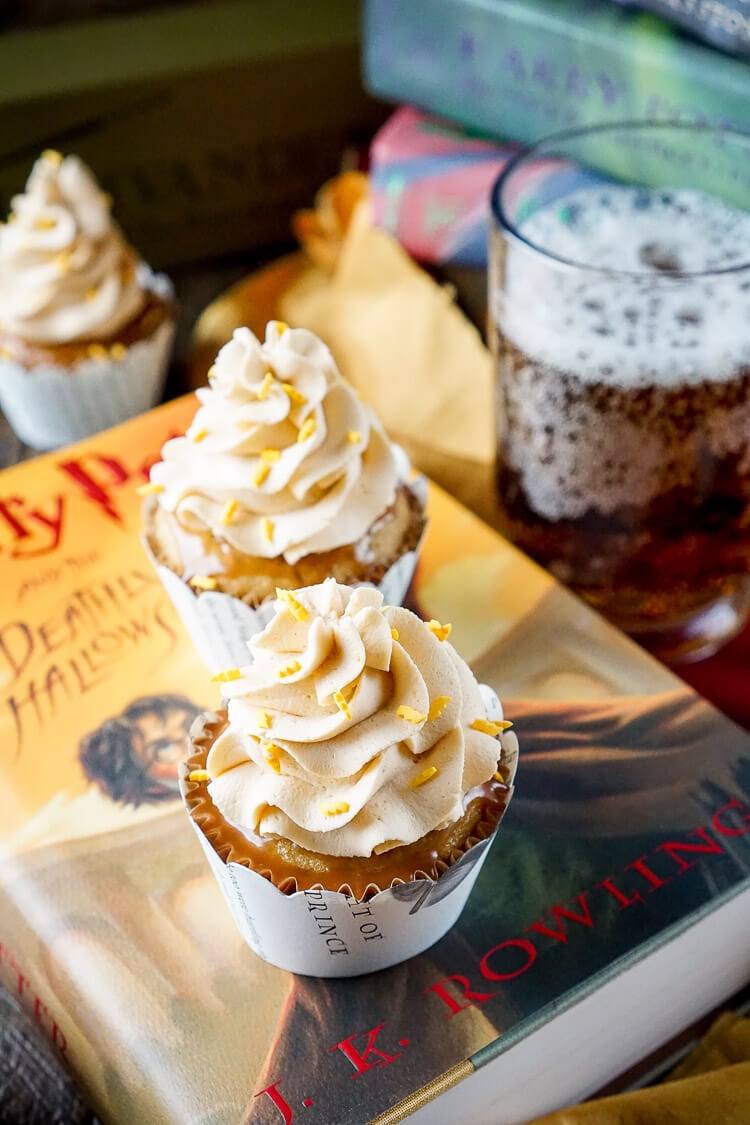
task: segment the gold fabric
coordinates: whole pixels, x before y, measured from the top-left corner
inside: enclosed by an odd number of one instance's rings
[[[591,1101],[538,1118],[532,1125],[747,1125],[750,1120],[750,1019],[728,1012],[720,1016],[694,1050],[661,1084],[622,1094]]]

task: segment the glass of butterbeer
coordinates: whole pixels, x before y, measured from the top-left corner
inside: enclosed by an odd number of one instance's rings
[[[750,134],[689,124],[638,122],[596,126],[554,136],[517,155],[493,187],[488,299],[491,340],[496,362],[497,480],[505,534],[610,619],[665,660],[675,663],[707,656],[742,627],[750,609]]]

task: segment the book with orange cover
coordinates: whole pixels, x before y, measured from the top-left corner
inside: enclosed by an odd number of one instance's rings
[[[0,473],[0,756],[0,983],[20,995],[105,1122],[345,1125],[374,1121],[453,1122],[468,1113],[478,1122],[518,1122],[588,1095],[748,982],[747,935],[750,919],[750,737],[560,587],[551,578],[435,486],[429,489],[429,529],[408,604],[421,615],[451,622],[456,648],[501,697],[522,744],[515,798],[463,914],[452,932],[423,954],[390,970],[354,979],[322,980],[293,976],[260,961],[242,942],[176,794],[176,772],[192,716],[220,699],[152,570],[139,540],[139,486],[168,435],[183,431],[197,404],[188,396],[105,434]]]

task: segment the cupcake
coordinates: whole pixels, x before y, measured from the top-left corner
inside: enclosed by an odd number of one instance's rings
[[[194,826],[246,939],[262,957],[286,969],[318,975],[352,975],[395,963],[431,945],[453,924],[464,904],[511,795],[518,746],[495,696],[482,688],[447,639],[449,626],[423,622],[405,608],[384,605],[382,593],[372,587],[348,588],[332,580],[296,591],[280,591],[270,623],[248,643],[252,664],[222,672],[225,708],[198,718],[191,731],[192,753],[184,768],[181,789]],[[324,935],[316,924],[323,915],[328,919]]]
[[[8,222],[0,227],[0,405],[19,438],[38,449],[54,448],[89,435],[145,411],[160,399],[174,330],[172,287],[166,277],[154,275],[127,243],[111,216],[111,202],[80,158],[47,151],[35,163],[23,194],[14,197]]]
[[[197,390],[200,406],[186,434],[164,444],[161,461],[152,467],[143,512],[144,542],[174,602],[212,671],[246,660],[246,640],[268,620],[275,591],[313,585],[328,577],[349,585],[368,583],[380,586],[388,601],[401,602],[411,579],[424,524],[424,482],[411,482],[406,456],[390,442],[376,417],[339,373],[329,349],[311,332],[270,322],[262,345],[248,328],[239,328],[219,353],[209,375],[209,387]]]

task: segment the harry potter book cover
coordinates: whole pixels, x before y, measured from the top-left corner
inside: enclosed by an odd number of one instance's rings
[[[322,980],[292,976],[261,961],[243,944],[181,806],[175,782],[190,723],[197,710],[218,705],[218,694],[152,570],[139,540],[139,486],[167,436],[184,428],[196,405],[189,397],[97,437],[0,474],[0,756],[0,981],[23,999],[105,1122],[320,1125],[456,1119],[464,1111],[480,1122],[519,1122],[594,1091],[747,981],[750,914],[750,738],[440,490],[430,488],[428,530],[409,603],[421,615],[452,622],[456,648],[502,699],[522,744],[516,796],[463,914],[453,931],[422,955],[392,969],[354,979]],[[545,1083],[532,1083],[525,1046],[544,1036]],[[630,1002],[611,1006],[617,982],[625,982]],[[311,896],[311,927],[322,925]],[[690,959],[713,951],[698,969]]]

